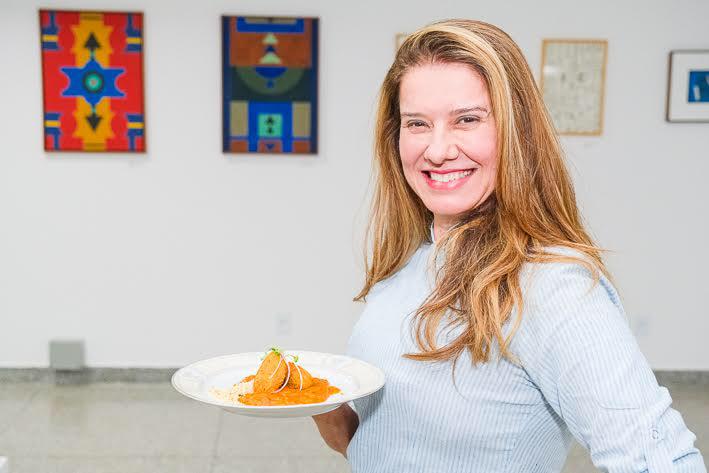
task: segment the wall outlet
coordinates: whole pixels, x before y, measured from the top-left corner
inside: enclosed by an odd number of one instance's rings
[[[291,314],[287,313],[279,313],[275,315],[275,334],[278,336],[284,336],[291,335],[292,331],[292,318]]]

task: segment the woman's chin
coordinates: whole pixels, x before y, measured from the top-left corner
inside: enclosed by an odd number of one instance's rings
[[[470,193],[466,196],[456,195],[443,196],[439,195],[424,195],[423,202],[427,209],[433,213],[438,218],[442,218],[445,220],[454,220],[459,217],[464,215],[478,206],[489,197],[489,193],[486,195],[476,195],[471,197]]]
[[[450,220],[454,220],[460,217],[473,208],[473,204],[469,205],[442,205],[438,204],[438,205],[433,204],[425,206],[434,214],[435,219]]]

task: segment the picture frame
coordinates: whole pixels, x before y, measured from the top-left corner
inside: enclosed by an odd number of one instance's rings
[[[144,13],[137,11],[69,10],[39,9],[39,15],[42,86],[44,151],[49,152],[113,152],[146,153],[144,78]]]
[[[222,149],[223,153],[285,155],[318,155],[319,31],[319,17],[232,15],[223,15],[221,19],[222,29]]]
[[[542,56],[540,80],[540,89],[544,100],[558,133],[562,135],[600,136],[603,131],[606,74],[608,50],[608,41],[603,39],[542,39]]]
[[[409,35],[409,33],[397,33],[395,36],[395,53],[399,49],[405,40]]]
[[[705,50],[674,50],[669,53],[668,64],[668,76],[666,102],[666,121],[678,123],[709,123],[709,49]]]

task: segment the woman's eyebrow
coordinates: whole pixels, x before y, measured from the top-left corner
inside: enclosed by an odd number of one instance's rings
[[[451,115],[455,115],[473,112],[478,111],[486,113],[488,112],[488,108],[481,106],[476,106],[472,107],[469,107],[456,109],[451,112]]]
[[[484,113],[488,113],[488,109],[483,106],[474,106],[472,107],[467,107],[456,109],[450,112],[450,115],[456,115],[478,111]],[[424,116],[423,114],[414,112],[402,112],[400,117],[420,117]]]

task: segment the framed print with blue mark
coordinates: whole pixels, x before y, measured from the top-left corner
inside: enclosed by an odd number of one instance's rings
[[[143,65],[143,13],[39,10],[42,69],[44,149],[48,151],[145,152]]]
[[[679,50],[670,52],[669,61],[669,73],[666,114],[666,121],[671,122],[709,122],[709,50]]]
[[[318,33],[319,19],[312,18],[233,16],[222,16],[222,75],[223,151],[229,153],[316,154],[318,133]]]

